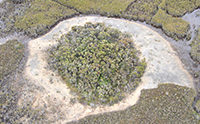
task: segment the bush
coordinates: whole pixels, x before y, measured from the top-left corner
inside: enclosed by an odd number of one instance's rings
[[[152,20],[159,15],[161,9],[165,14],[161,17],[170,18],[165,22],[169,23],[162,23],[161,27],[166,34],[171,37],[175,39],[180,39],[185,38],[188,31],[189,25],[187,22],[182,19],[176,17],[183,16],[187,12],[191,12],[200,6],[199,0],[140,0],[134,0],[136,1],[130,0],[24,0],[30,2],[30,8],[26,10],[26,12],[24,15],[16,17],[15,22],[14,20],[15,25],[14,26],[21,31],[25,32],[28,35],[32,37],[36,37],[45,33],[59,21],[66,18],[74,16],[78,14],[98,14],[110,17],[124,17],[122,18],[144,21],[149,24],[155,24]]]
[[[53,26],[59,21],[67,17],[70,17],[76,14],[77,13],[73,10],[65,7],[57,3],[50,0],[35,0],[31,2],[31,4],[30,8],[28,8],[23,16],[18,16],[15,23],[15,27],[21,31],[25,32],[28,35],[32,37],[36,37],[45,33]]]
[[[125,13],[127,16],[131,16],[131,18],[133,18],[135,20],[146,21],[147,23],[150,22],[151,18],[155,15],[158,9],[158,5],[160,4],[162,0],[142,0],[134,2],[134,4],[131,4]]]
[[[200,7],[200,3],[199,0],[137,0],[130,4],[129,6],[126,10],[124,14],[126,18],[143,21],[157,27],[162,28],[164,33],[173,38],[176,40],[185,38],[188,32],[189,27],[189,23],[183,20],[180,16],[184,16],[183,15],[188,12],[191,12],[197,8]]]
[[[158,12],[157,12],[155,16],[154,15],[151,21],[152,25],[156,26],[157,27],[162,27],[163,31],[169,36],[175,39],[178,39],[185,38],[190,27],[188,22],[187,22],[180,18],[176,17],[172,17],[172,16],[167,14],[164,10],[160,9],[159,10]]]
[[[60,2],[65,5],[75,8],[82,13],[87,14],[105,14],[109,16],[120,15],[121,15],[121,13],[125,11],[128,6],[132,1],[133,0],[57,0]]]
[[[65,35],[64,34],[60,40],[62,42],[55,48],[51,50],[50,59],[51,57],[53,67],[58,70],[59,73],[71,88],[78,92],[80,100],[88,103],[109,103],[111,104],[123,98],[124,93],[129,91],[134,90],[140,81],[140,77],[143,75],[146,65],[145,61],[140,61],[138,57],[139,52],[134,48],[133,43],[129,35],[123,33],[115,29],[108,27],[101,23],[94,24],[90,23],[87,23],[83,26],[78,26],[72,27],[72,31]]]
[[[200,1],[198,0],[165,0],[166,6],[166,10],[170,15],[175,16],[183,16],[185,13],[190,12],[191,12],[197,8],[200,7]]]

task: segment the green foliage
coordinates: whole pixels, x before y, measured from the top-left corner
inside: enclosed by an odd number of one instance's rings
[[[126,14],[133,17],[133,18],[138,19],[143,21],[144,20],[148,22],[152,19],[151,18],[155,15],[159,8],[165,10],[169,15],[176,16],[183,16],[185,13],[190,12],[194,10],[199,7],[200,7],[200,0],[137,0],[133,2],[127,10]]]
[[[158,27],[162,27],[162,28],[167,35],[172,37],[176,39],[177,38],[184,38],[186,36],[189,29],[189,23],[185,21],[180,18],[176,17],[172,17],[172,16],[167,14],[164,10],[160,9],[159,10],[156,14],[152,19],[151,22],[154,26]]]
[[[17,17],[15,24],[15,28],[16,27],[30,36],[36,37],[37,36],[45,33],[54,25],[60,20],[64,18],[73,16],[77,14],[76,10],[84,14],[100,14],[108,16],[117,16],[136,20],[145,21],[148,23],[153,23],[153,25],[160,25],[164,32],[175,39],[185,38],[187,32],[189,27],[188,23],[180,18],[174,18],[174,16],[183,16],[186,12],[190,12],[199,7],[200,5],[200,1],[198,0],[139,0],[134,1],[130,0],[32,0],[30,4],[30,8],[26,11],[25,15]],[[160,15],[161,8],[164,14],[161,16],[166,19],[167,17],[167,21],[165,21],[160,24],[156,24],[159,19],[164,20],[155,15]],[[158,18],[156,22],[155,23],[155,18]]]
[[[13,41],[7,41],[5,44],[1,45],[0,46],[0,82],[2,81],[4,77],[11,73],[17,68],[23,57],[24,53],[24,48],[23,44],[22,44],[15,40],[11,40]]]
[[[125,11],[128,6],[132,1],[133,0],[57,0],[59,1],[65,5],[67,5],[75,8],[79,10],[80,12],[85,13],[93,13],[113,15],[119,15],[124,11]]]
[[[192,42],[191,47],[192,45],[191,51],[191,55],[192,59],[193,59],[198,62],[200,62],[200,27],[196,33],[196,35],[193,41]]]
[[[127,10],[125,14],[129,16],[135,20],[138,20],[150,22],[150,21],[153,16],[157,11],[157,6],[160,4],[162,0],[139,0],[141,1],[137,1],[132,4]]]
[[[183,16],[185,13],[190,12],[199,7],[200,7],[200,0],[165,0],[165,2],[166,8],[165,8],[168,13],[173,16]]]
[[[23,16],[19,16],[17,19],[17,21],[15,23],[15,27],[23,31],[25,31],[25,33],[31,36],[35,37],[44,33],[48,31],[50,28],[52,26],[57,22],[62,19],[66,17],[69,17],[75,14],[76,14],[76,12],[57,3],[52,1],[53,0],[33,0],[29,9],[27,9],[25,14]]]
[[[121,32],[115,29],[108,27],[101,23],[94,24],[90,23],[87,23],[83,26],[78,26],[72,27],[72,31],[65,35],[61,37],[61,42],[55,49],[51,50],[51,57],[53,64],[54,68],[57,69],[62,77],[72,89],[75,89],[80,95],[80,99],[85,101],[89,104],[90,102],[95,103],[109,103],[111,104],[121,99],[125,91],[129,91],[134,90],[140,81],[140,77],[143,75],[146,65],[144,60],[141,62],[137,56],[139,54],[134,47],[133,43],[129,35],[121,33]]]
[[[141,95],[139,101],[135,105],[130,107],[125,110],[100,114],[88,116],[80,120],[68,123],[69,124],[163,124],[174,123],[172,124],[180,123],[189,124],[191,123],[195,124],[199,123],[199,115],[195,113],[195,112],[192,107],[192,105],[193,99],[195,95],[195,91],[193,89],[176,85],[172,84],[163,84],[158,86],[158,88],[146,90],[142,90]]]
[[[129,6],[125,12],[125,16],[126,18],[130,18],[135,20],[146,21],[147,23],[151,23],[154,26],[162,28],[165,33],[169,36],[177,40],[183,38],[185,38],[189,28],[189,24],[187,22],[180,18],[174,17],[175,16],[183,16],[186,12],[190,12],[192,11],[196,8],[200,7],[200,1],[198,0],[151,0],[136,0]]]

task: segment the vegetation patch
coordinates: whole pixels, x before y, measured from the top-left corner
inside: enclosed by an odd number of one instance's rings
[[[63,6],[51,0],[34,0],[29,4],[31,4],[30,8],[26,10],[24,16],[19,16],[16,22],[15,23],[15,27],[22,31],[23,31],[30,36],[35,37],[39,35],[43,34],[46,32],[54,25],[60,20],[64,19],[62,18],[70,17],[76,14],[77,12],[73,10]]]
[[[198,62],[200,63],[200,27],[199,27],[196,33],[196,35],[192,42],[191,47],[192,45],[191,51],[191,55],[192,59],[193,59]]]
[[[32,109],[30,102],[29,103],[27,99],[27,103],[23,103],[24,105],[19,107],[18,102],[19,96],[22,95],[21,89],[23,85],[18,82],[15,82],[16,79],[13,73],[18,67],[19,69],[19,64],[21,64],[24,56],[24,49],[25,51],[24,45],[16,40],[10,40],[5,43],[6,44],[0,45],[0,124],[13,124],[27,122],[27,120],[31,123],[36,123],[34,122],[40,121],[40,122],[45,118],[44,113],[39,112],[39,110]],[[15,78],[11,78],[12,75]]]
[[[5,81],[7,82],[1,87],[0,88],[0,124],[17,124],[26,122],[27,123],[44,123],[45,120],[47,124],[46,115],[45,117],[44,112],[41,112],[41,110],[32,108],[32,103],[27,100],[23,105],[19,105],[18,102],[20,96],[22,92],[18,90],[21,88],[17,88],[16,84],[12,84],[10,80],[9,81]]]
[[[130,5],[125,13],[126,15],[135,20],[146,21],[146,22],[150,22],[152,17],[155,15],[158,9],[158,7],[162,0],[138,0],[135,2],[131,5]]]
[[[180,18],[176,17],[172,17],[172,16],[167,14],[164,10],[160,9],[159,10],[156,14],[152,19],[151,22],[154,26],[158,27],[162,27],[162,28],[167,35],[176,39],[178,39],[186,37],[188,31],[190,27],[188,22],[187,22]]]
[[[117,15],[121,15],[121,13],[125,11],[128,6],[132,1],[133,0],[57,0],[60,2],[65,5],[67,5],[73,7],[77,9],[81,12],[87,14],[95,13],[100,14],[104,14],[112,16]]]
[[[13,35],[11,34],[16,33],[16,29],[14,25],[15,21],[16,21],[16,17],[24,14],[25,10],[29,7],[29,1],[31,0],[25,0],[27,1],[22,3],[24,4],[15,4],[9,0],[4,0],[2,1],[4,2],[0,3],[0,16],[1,14],[0,19],[0,37],[5,37],[9,35]]]
[[[165,123],[199,123],[199,115],[193,110],[192,105],[193,99],[195,95],[195,91],[193,89],[172,84],[163,84],[158,86],[158,88],[154,89],[143,90],[141,94],[140,98],[137,104],[122,111],[105,113],[86,117],[78,121],[71,122],[68,124],[85,124],[89,123],[100,124],[131,124],[138,123],[143,124],[152,123],[156,124]]]
[[[191,12],[197,8],[200,7],[200,1],[198,0],[164,0],[165,2],[165,8],[168,13],[173,16],[183,16],[185,13],[190,12]]]
[[[20,16],[16,19],[15,26],[16,27],[30,36],[35,37],[45,33],[54,25],[60,20],[64,18],[73,16],[79,13],[86,14],[98,14],[108,16],[112,16],[123,17],[128,19],[132,19],[136,20],[145,21],[150,24],[159,25],[156,20],[161,20],[161,26],[160,26],[167,35],[176,39],[180,39],[185,38],[189,28],[189,24],[182,19],[174,16],[183,16],[186,12],[190,12],[199,7],[200,7],[200,1],[198,0],[150,0],[102,0],[101,1],[95,0],[37,0],[32,0],[30,3],[30,8],[26,10],[26,13],[22,16]],[[161,13],[161,16],[168,19],[163,21],[163,19],[159,17]]]
[[[189,28],[189,23],[180,18],[176,17],[179,16],[183,16],[185,13],[190,12],[194,10],[200,6],[200,1],[198,0],[150,0],[136,0],[128,7],[124,14],[126,18],[143,21],[145,21],[148,23],[153,25],[154,26],[162,28],[164,32],[165,33],[176,40],[180,39],[185,38],[188,32]]]
[[[0,46],[0,54],[1,52],[0,57],[0,82],[2,81],[4,77],[11,73],[17,68],[21,61],[24,55],[24,45],[15,40],[9,40],[11,41],[7,41],[5,44],[1,45]]]
[[[91,103],[112,104],[123,98],[125,92],[132,91],[136,88],[140,81],[140,77],[143,75],[146,65],[145,61],[140,61],[138,57],[139,53],[135,48],[130,36],[119,31],[119,30],[107,27],[102,23],[93,24],[91,23],[87,23],[83,26],[74,26],[71,31],[67,34],[62,36],[60,43],[57,47],[52,49],[50,57],[52,62],[53,67],[55,68],[66,82],[69,87],[79,93],[80,101],[90,104]]]

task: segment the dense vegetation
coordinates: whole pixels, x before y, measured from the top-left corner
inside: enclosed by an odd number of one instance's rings
[[[20,16],[18,17],[16,22],[15,23],[15,27],[23,31],[28,35],[34,37],[43,34],[49,30],[54,25],[60,20],[61,20],[64,18],[74,16],[77,12],[71,9],[65,7],[51,0],[35,0],[31,2],[31,7],[27,10],[26,11],[24,16]]]
[[[17,28],[24,31],[31,36],[35,37],[39,35],[43,34],[51,27],[57,23],[57,21],[61,20],[64,18],[73,16],[79,13],[86,14],[99,14],[107,16],[123,17],[124,18],[137,20],[144,21],[155,26],[159,25],[158,27],[162,28],[165,33],[171,37],[175,39],[181,39],[186,37],[189,28],[189,24],[185,21],[180,18],[180,16],[183,16],[186,12],[190,12],[199,7],[200,7],[200,1],[198,0],[150,0],[103,0],[99,1],[95,0],[45,0],[47,1],[39,0],[32,0],[31,5],[24,16],[20,16],[15,24]],[[162,18],[159,18],[160,15],[167,20],[164,21]]]
[[[200,63],[200,26],[196,33],[196,36],[193,40],[191,45],[192,45],[191,51],[191,55],[194,60]]]
[[[128,17],[135,20],[145,21],[149,23],[154,15],[157,13],[159,4],[160,4],[162,0],[138,0],[134,2],[132,2],[134,3],[129,6],[124,14]]]
[[[195,9],[199,7],[200,7],[200,0],[163,0],[164,4],[163,2],[163,9],[165,9],[167,13],[168,13],[173,16],[182,16],[186,13],[188,12],[192,12]]]
[[[189,23],[185,21],[179,17],[174,17],[178,15],[180,16],[184,15],[187,12],[189,12],[200,6],[200,1],[197,5],[197,1],[182,0],[177,2],[172,0],[137,0],[136,2],[130,5],[127,9],[125,13],[126,17],[132,19],[136,20],[145,21],[148,23],[153,25],[153,26],[162,28],[164,32],[165,33],[169,36],[177,40],[186,37],[187,34],[189,29]],[[186,3],[193,3],[191,4],[186,4],[188,5],[184,6],[181,5]],[[177,14],[179,11],[177,10],[185,10],[179,12],[181,13]],[[170,14],[169,12],[170,10]]]
[[[56,0],[58,1],[64,5],[70,6],[75,8],[82,13],[88,14],[93,13],[101,14],[111,16],[117,15],[120,16],[126,9],[129,4],[131,4],[132,0]]]
[[[199,123],[199,115],[195,113],[195,112],[192,107],[192,105],[193,99],[195,95],[195,91],[193,89],[175,85],[171,84],[163,84],[158,86],[159,87],[155,89],[143,90],[142,92],[139,100],[137,104],[126,109],[122,111],[105,113],[96,115],[92,115],[84,118],[78,121],[71,122],[68,124],[139,124],[147,124],[151,123],[156,124],[177,123],[181,123],[188,124],[192,123],[195,124]]]
[[[15,40],[10,40],[12,41],[7,41],[5,44],[1,45],[0,46],[0,84],[1,82],[5,76],[9,75],[11,73],[15,70],[16,70],[16,69],[20,63],[24,55],[24,48],[23,44],[22,44]]]
[[[143,75],[146,65],[145,61],[140,61],[138,57],[138,52],[134,47],[133,43],[129,35],[123,33],[115,29],[108,27],[101,23],[94,24],[90,23],[87,23],[83,26],[78,26],[72,27],[72,31],[65,35],[61,38],[61,42],[55,49],[51,50],[51,56],[53,63],[54,68],[58,70],[63,79],[67,82],[68,86],[69,86],[79,93],[81,101],[87,101],[87,103],[109,103],[111,104],[123,98],[124,92],[130,91],[134,90],[140,81],[140,77]]]
[[[164,10],[160,9],[159,10],[156,14],[157,15],[154,15],[151,21],[152,24],[157,27],[162,27],[162,28],[167,35],[174,38],[178,40],[179,39],[185,37],[186,37],[187,33],[188,32],[190,27],[189,28],[189,23],[181,19],[182,18],[172,17],[172,16],[167,14]]]

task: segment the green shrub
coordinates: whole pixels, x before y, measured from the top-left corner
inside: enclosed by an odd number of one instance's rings
[[[18,17],[16,22],[15,23],[15,27],[23,31],[27,34],[33,37],[44,34],[46,32],[55,24],[60,20],[66,17],[69,17],[76,14],[76,12],[75,11],[70,9],[50,0],[33,0],[29,9],[27,9],[25,14],[22,16],[20,16]]]
[[[200,1],[198,0],[150,0],[137,0],[130,4],[129,6],[126,10],[124,14],[125,16],[123,17],[136,20],[145,21],[148,23],[150,23],[154,26],[162,28],[165,33],[176,40],[180,39],[185,38],[189,29],[189,23],[180,18],[176,17],[177,16],[183,16],[185,13],[190,12],[194,10],[200,6]]]
[[[57,0],[59,1],[65,5],[67,5],[75,8],[79,10],[80,12],[89,14],[94,13],[102,14],[113,15],[119,15],[123,12],[125,11],[128,6],[132,1],[133,0]]]
[[[160,9],[159,10],[153,18],[152,18],[151,22],[154,26],[158,27],[162,27],[163,31],[169,36],[174,38],[175,39],[180,38],[178,39],[186,37],[188,31],[190,27],[189,28],[189,23],[180,18],[176,17],[172,17],[172,16],[167,14],[164,10]]]
[[[192,42],[191,47],[192,45],[191,51],[191,55],[192,59],[198,62],[200,62],[200,27],[196,33],[196,35],[193,41]]]
[[[24,53],[24,48],[23,44],[22,44],[15,40],[10,40],[12,41],[7,41],[5,44],[1,45],[0,46],[0,82],[2,81],[4,77],[11,73],[17,68],[21,61],[23,57]]]
[[[155,18],[158,18],[161,10],[165,13],[161,16],[166,19],[165,23],[162,23],[160,27],[161,27],[166,34],[175,39],[180,39],[186,37],[186,33],[188,32],[189,24],[180,18],[176,18],[173,16],[183,16],[186,12],[190,12],[199,7],[200,5],[200,0],[177,0],[179,1],[173,0],[134,0],[136,1],[128,0],[31,0],[30,8],[26,10],[26,13],[22,16],[16,18],[15,27],[19,29],[29,35],[29,36],[36,37],[45,33],[54,25],[60,20],[64,18],[73,16],[79,13],[88,14],[99,14],[109,16],[117,16],[135,20],[146,21],[148,24],[153,22],[154,26],[160,24],[155,24]]]
[[[183,16],[185,13],[190,12],[194,10],[199,7],[200,7],[200,1],[198,0],[136,0],[131,4],[127,10],[128,14],[129,15],[134,17],[140,20],[150,21],[151,18],[158,10],[160,8],[166,11],[169,15],[176,16]]]
[[[159,4],[160,4],[162,0],[140,0],[138,1],[137,1],[130,5],[126,12],[124,13],[128,16],[129,16],[135,20],[138,20],[150,22],[152,17],[156,14],[158,8],[157,8]]]
[[[108,27],[101,23],[94,24],[90,23],[87,23],[83,26],[76,26],[72,27],[72,31],[65,35],[60,39],[61,43],[55,48],[51,52],[50,58],[52,59],[52,64],[54,68],[58,70],[59,73],[62,77],[67,83],[69,87],[76,90],[79,94],[81,101],[85,101],[89,104],[90,103],[109,103],[111,104],[123,98],[124,91],[125,92],[134,90],[140,81],[140,77],[143,75],[146,65],[144,60],[141,62],[137,56],[139,54],[134,47],[133,43],[129,35],[121,33],[121,32],[115,29]]]
[[[165,0],[166,8],[166,10],[170,15],[175,16],[183,16],[185,13],[190,12],[199,7],[200,7],[200,0]]]

